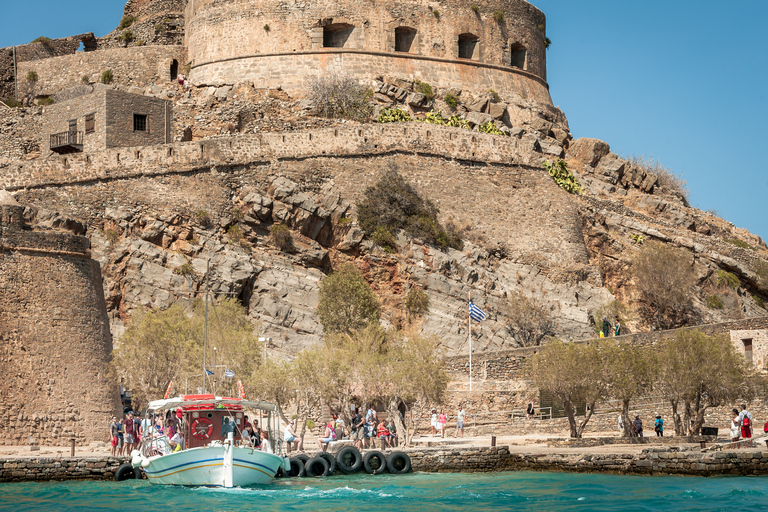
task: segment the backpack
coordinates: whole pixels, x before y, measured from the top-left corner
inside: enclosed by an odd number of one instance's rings
[[[743,420],[742,421],[742,425],[748,427],[750,426],[750,420],[748,416],[744,416]]]

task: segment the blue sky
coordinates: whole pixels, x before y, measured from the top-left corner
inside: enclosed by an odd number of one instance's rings
[[[746,0],[730,3],[705,0],[628,1],[620,0],[531,0],[548,18],[547,34],[553,42],[548,54],[548,79],[553,102],[565,111],[574,137],[594,137],[607,141],[616,154],[650,155],[688,181],[691,204],[706,210],[713,209],[726,219],[763,237],[768,237],[768,216],[764,207],[768,185],[768,170],[761,152],[766,146],[768,111],[768,36],[768,0]],[[31,4],[6,2],[0,22],[0,47],[22,44],[42,35],[53,38],[93,31],[100,37],[118,25],[124,0],[74,0],[70,2],[36,0]]]

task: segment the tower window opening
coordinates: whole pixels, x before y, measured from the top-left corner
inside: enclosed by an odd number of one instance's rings
[[[178,67],[179,65],[177,60],[173,59],[170,66],[170,80],[173,81],[177,79],[178,75]]]
[[[510,49],[510,66],[522,69],[527,69],[527,49],[523,45],[519,44],[514,44]]]
[[[479,39],[476,35],[469,33],[465,33],[458,36],[458,58],[479,60]]]
[[[410,52],[416,34],[416,30],[408,27],[397,27],[395,30],[395,52]]]
[[[339,23],[328,25],[323,27],[323,47],[330,48],[342,48],[346,47],[348,40],[354,29],[354,25]]]

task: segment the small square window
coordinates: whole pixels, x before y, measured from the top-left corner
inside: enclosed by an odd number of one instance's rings
[[[134,128],[134,131],[147,131],[147,115],[138,114],[134,114],[133,118],[134,120],[133,124]]]
[[[95,132],[95,114],[92,113],[85,116],[85,132],[86,134]]]

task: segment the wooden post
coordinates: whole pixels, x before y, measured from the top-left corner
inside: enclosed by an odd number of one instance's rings
[[[491,438],[491,447],[495,447],[496,445],[496,436],[492,435]]]
[[[75,438],[72,438],[71,441],[71,456],[74,457],[75,455]]]

